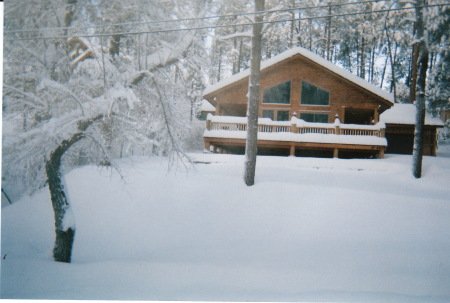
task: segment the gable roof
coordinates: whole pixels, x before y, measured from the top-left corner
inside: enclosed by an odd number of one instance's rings
[[[402,104],[396,103],[394,106],[384,112],[380,116],[380,120],[387,124],[395,124],[414,125],[415,123],[416,108],[414,104]],[[425,125],[444,126],[444,125],[441,119],[437,117],[433,117],[426,111],[425,118]]]
[[[393,95],[346,70],[319,56],[301,47],[295,47],[269,59],[261,62],[261,70],[263,70],[274,65],[297,55],[299,55],[319,65],[333,73],[378,96],[393,104],[394,104],[394,99]],[[250,75],[250,69],[248,69],[224,79],[206,88],[203,93],[204,96],[223,88],[247,77]]]

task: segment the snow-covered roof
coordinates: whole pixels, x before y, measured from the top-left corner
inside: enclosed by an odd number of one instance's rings
[[[215,107],[210,103],[207,100],[203,99],[200,107],[200,111],[209,112],[213,112],[215,111]]]
[[[414,104],[395,104],[394,106],[384,112],[380,116],[380,120],[385,123],[392,124],[406,124],[411,125],[415,124],[415,120],[416,108]],[[428,113],[426,113],[425,118],[425,125],[429,125],[442,126],[444,125],[441,119],[437,117],[433,117]]]
[[[267,68],[283,61],[296,55],[300,55],[318,64],[332,72],[350,81],[364,89],[394,104],[394,99],[393,95],[380,88],[357,76],[342,68],[323,58],[318,55],[313,53],[302,47],[295,47],[269,59],[261,62],[261,71]],[[218,82],[206,88],[203,94],[206,95],[232,84],[249,76],[250,70],[248,69]]]

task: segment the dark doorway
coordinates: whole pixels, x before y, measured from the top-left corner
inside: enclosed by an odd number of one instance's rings
[[[371,109],[362,109],[350,108],[346,108],[345,111],[345,122],[343,123],[350,124],[357,124],[370,125],[374,123],[372,123],[374,111]]]
[[[414,136],[413,134],[386,134],[387,144],[387,148],[386,153],[401,154],[412,154],[413,152]]]

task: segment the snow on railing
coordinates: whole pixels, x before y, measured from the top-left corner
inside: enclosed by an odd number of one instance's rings
[[[258,118],[258,132],[267,132],[272,133],[276,132],[285,133],[290,132],[300,134],[329,134],[340,135],[363,136],[370,136],[385,137],[385,125],[382,121],[374,125],[341,124],[337,118],[336,123],[311,123],[294,117],[289,121],[273,121],[268,118]],[[213,116],[212,114],[208,114],[206,122],[207,130],[245,131],[247,130],[247,117],[218,116]]]

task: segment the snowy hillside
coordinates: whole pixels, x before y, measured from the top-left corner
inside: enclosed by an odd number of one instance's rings
[[[54,236],[51,204],[47,189],[2,209],[2,298],[160,300],[202,300],[315,301],[450,302],[450,156],[448,152],[434,158],[425,156],[423,179],[413,179],[411,172],[411,156],[388,155],[382,160],[358,160],[268,157],[258,157],[256,186],[246,187],[242,181],[244,156],[204,154],[192,154],[198,164],[187,172],[182,168],[167,171],[168,162],[160,158],[139,158],[118,161],[124,180],[115,171],[88,166],[73,170],[66,177],[77,225],[72,264],[55,263],[50,259]]]

